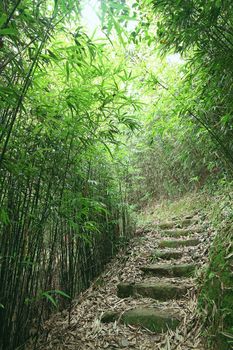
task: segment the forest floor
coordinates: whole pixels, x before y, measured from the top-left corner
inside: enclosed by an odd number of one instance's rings
[[[169,239],[159,225],[162,220],[174,222],[174,226],[178,226],[177,213],[171,210],[162,219],[159,213],[163,208],[157,206],[152,208],[142,215],[141,224],[138,228],[134,237],[127,248],[123,250],[107,265],[105,271],[92,284],[73,304],[70,314],[66,310],[56,314],[45,323],[37,343],[36,349],[41,350],[51,349],[55,350],[66,349],[77,350],[106,349],[110,350],[119,349],[127,349],[144,350],[155,349],[170,350],[174,349],[181,350],[203,350],[202,328],[198,317],[197,306],[198,281],[201,277],[201,269],[207,262],[209,244],[214,234],[204,216],[197,212],[186,212],[182,219],[192,216],[192,221],[188,227],[190,231],[190,236],[175,238],[179,240],[198,239],[200,244],[194,246],[180,247],[174,250],[182,253],[180,259],[165,261],[157,258],[156,263],[161,265],[165,262],[171,264],[185,264],[195,263],[198,268],[195,273],[194,277],[149,277],[140,270],[142,266],[154,263],[153,256],[161,241]],[[177,311],[181,320],[179,326],[174,330],[168,329],[158,335],[149,329],[133,325],[125,325],[118,321],[102,324],[101,319],[107,310],[117,311],[121,314],[137,307],[162,309],[167,308]],[[177,286],[184,285],[188,287],[187,292],[183,297],[161,301],[137,295],[132,297],[122,298],[117,297],[117,285],[122,282],[131,282],[135,284],[147,281],[158,283],[161,279]],[[34,349],[33,342],[28,344],[27,350]],[[175,249],[167,248],[167,252]]]

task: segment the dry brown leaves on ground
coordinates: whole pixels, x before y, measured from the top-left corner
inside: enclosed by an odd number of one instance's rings
[[[163,239],[159,231],[154,232],[148,232],[142,237],[135,237],[127,251],[122,251],[107,266],[104,272],[91,286],[86,292],[81,295],[74,303],[69,317],[68,310],[55,315],[45,323],[36,345],[31,340],[26,347],[27,350],[35,349],[40,350],[61,350],[65,349],[76,350],[130,349],[141,350],[157,349],[166,350],[187,350],[192,349],[203,350],[201,335],[201,328],[196,315],[196,291],[193,287],[184,299],[161,302],[146,298],[134,298],[119,299],[116,294],[116,287],[119,282],[124,281],[138,282],[143,280],[144,276],[140,269],[143,264],[150,262],[151,256],[157,247],[159,240]],[[127,326],[116,322],[108,324],[103,324],[99,321],[105,311],[112,310],[123,312],[137,306],[160,307],[168,306],[178,310],[182,316],[182,322],[175,332],[168,329],[166,333],[157,335],[146,329],[142,329],[135,326]],[[206,251],[210,238],[210,233],[206,228],[204,233],[200,230],[194,234],[202,242],[199,246],[182,248],[183,256],[179,262],[185,262],[198,261],[202,266],[206,261]],[[195,284],[195,279],[186,279],[185,283]],[[173,283],[177,283],[176,278]],[[178,283],[182,283],[181,278]]]

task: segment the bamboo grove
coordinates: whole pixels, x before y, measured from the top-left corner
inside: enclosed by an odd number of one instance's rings
[[[150,106],[146,112],[144,133],[140,135],[140,140],[134,140],[133,147],[138,151],[133,153],[132,177],[134,181],[135,193],[134,197],[141,198],[143,206],[149,199],[158,198],[162,196],[172,196],[192,190],[200,189],[207,181],[214,192],[217,185],[226,183],[232,180],[232,92],[233,22],[231,1],[193,1],[145,0],[140,2],[140,9],[144,14],[132,36],[137,47],[140,42],[146,42],[151,49],[144,51],[144,78],[145,95],[153,97],[148,101]],[[178,56],[177,63],[169,65],[166,61],[168,54],[174,54]],[[160,62],[150,52],[160,52]]]
[[[25,341],[30,334],[35,336],[41,322],[54,308],[67,306],[72,303],[72,298],[86,288],[118,248],[125,236],[130,234],[124,188],[121,183],[121,177],[112,161],[112,152],[118,143],[118,135],[135,128],[136,124],[129,114],[138,107],[127,91],[127,74],[121,62],[113,64],[104,43],[95,44],[76,22],[79,10],[73,1],[20,1],[3,1],[0,6],[0,37],[1,49],[0,53],[1,85],[0,90],[1,106],[1,136],[0,245],[1,282],[0,287],[0,349],[15,349]]]
[[[174,197],[210,184],[211,190],[232,180],[232,90],[233,22],[231,1],[113,0],[98,1],[101,35],[89,34],[82,22],[82,1],[65,0],[2,0],[0,4],[0,237],[0,350],[22,349],[29,336],[37,337],[41,323],[57,308],[71,307],[73,298],[87,288],[109,260],[131,235],[133,210],[140,209],[150,201]],[[178,56],[176,63],[169,63],[168,57]]]

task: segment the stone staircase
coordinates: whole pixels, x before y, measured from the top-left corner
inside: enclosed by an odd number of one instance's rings
[[[157,225],[155,229],[160,231],[161,235],[161,239],[158,243],[158,248],[151,257],[152,263],[148,260],[148,264],[141,266],[140,269],[144,275],[143,281],[135,283],[131,281],[119,283],[117,287],[117,296],[120,298],[149,298],[163,302],[176,299],[182,299],[193,286],[190,282],[190,278],[194,277],[197,264],[192,263],[182,263],[183,250],[188,247],[195,247],[200,243],[194,234],[199,231],[197,225],[198,219],[190,215],[181,220],[174,220]],[[153,307],[138,307],[124,312],[112,311],[108,311],[103,314],[101,321],[107,323],[118,321],[127,325],[132,325],[144,327],[156,333],[166,332],[168,328],[174,330],[179,324],[182,318],[179,312],[175,309],[169,308],[166,303]]]

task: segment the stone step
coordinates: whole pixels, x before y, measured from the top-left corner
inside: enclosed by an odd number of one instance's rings
[[[161,248],[176,248],[180,247],[195,246],[199,244],[200,243],[198,239],[187,239],[185,240],[164,240],[159,242],[158,246]]]
[[[172,222],[168,222],[160,223],[158,226],[159,228],[163,230],[167,229],[171,229],[175,227],[176,227],[177,223],[177,221],[170,221]]]
[[[190,217],[186,217],[188,218],[183,219],[180,224],[181,227],[186,227],[190,225],[196,224],[198,221],[197,219]]]
[[[188,236],[194,234],[196,231],[193,229],[188,229],[177,228],[173,229],[169,229],[163,230],[161,234],[164,235],[172,237],[177,237]]]
[[[187,293],[188,287],[184,285],[178,286],[171,283],[165,282],[161,282],[157,283],[148,281],[149,282],[133,283],[128,283],[126,282],[118,284],[117,289],[117,293],[118,297],[122,298],[126,298],[131,296],[135,297],[135,296],[139,295],[143,297],[147,297],[158,300],[164,301],[172,299],[178,299],[183,297]]]
[[[170,251],[160,250],[156,250],[152,257],[153,260],[160,259],[170,260],[173,259],[180,259],[182,257],[183,253],[184,252],[178,251]]]
[[[177,227],[183,228],[193,224],[197,223],[197,219],[195,219],[191,217],[180,220],[175,220],[161,223],[158,225],[160,229],[171,229]]]
[[[141,270],[146,273],[150,273],[154,276],[177,277],[191,277],[194,273],[196,267],[195,264],[179,264],[175,265],[165,264],[149,264],[151,265],[143,266],[142,265]]]
[[[115,311],[110,311],[105,313],[100,320],[104,323],[109,323],[118,320],[122,323],[129,325],[139,326],[144,327],[156,333],[160,333],[165,331],[169,328],[174,330],[178,326],[180,322],[180,318],[178,314],[175,310],[171,309],[164,309],[162,310],[158,308],[134,308],[136,309],[129,310],[123,313],[123,314],[119,312]]]

